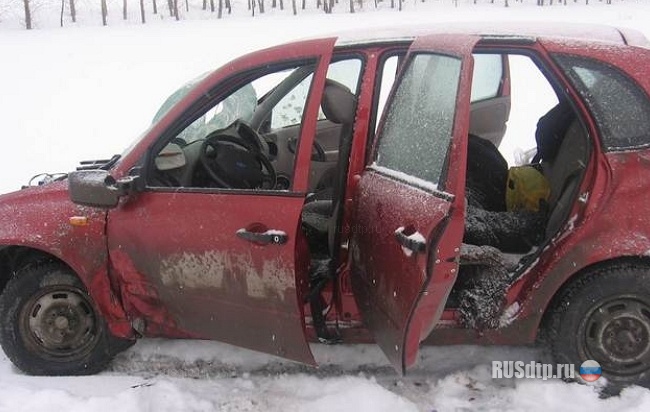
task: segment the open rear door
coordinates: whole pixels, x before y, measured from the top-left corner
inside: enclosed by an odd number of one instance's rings
[[[366,322],[377,342],[397,370],[402,373],[416,361],[420,341],[426,337],[438,320],[457,275],[459,255],[464,223],[464,186],[473,60],[471,54],[478,38],[470,36],[435,35],[416,39],[409,51],[407,62],[391,94],[374,149],[374,161],[363,173],[357,187],[355,221],[350,244],[352,263],[352,282],[356,299]]]

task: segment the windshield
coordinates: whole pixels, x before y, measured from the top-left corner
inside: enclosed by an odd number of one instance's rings
[[[179,88],[170,95],[164,102],[153,117],[152,124],[154,124],[157,122],[177,103],[191,91],[194,87],[208,76],[211,72],[206,72],[186,83]]]

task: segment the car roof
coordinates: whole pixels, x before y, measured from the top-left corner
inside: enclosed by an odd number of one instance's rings
[[[553,39],[576,40],[586,42],[593,42],[650,47],[650,42],[639,32],[635,30],[595,24],[576,24],[541,22],[467,22],[465,23],[437,23],[419,26],[399,27],[392,27],[360,31],[352,31],[341,33],[338,37],[336,45],[340,47],[370,44],[385,43],[405,43],[413,41],[416,37],[437,34],[477,35],[484,38],[495,38],[535,41],[541,38]]]

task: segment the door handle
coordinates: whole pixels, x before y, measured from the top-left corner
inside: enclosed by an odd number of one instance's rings
[[[273,244],[277,244],[279,245],[287,243],[288,237],[285,232],[276,230],[268,230],[264,232],[252,232],[245,229],[240,229],[236,231],[236,235],[240,238],[253,243],[264,245]]]
[[[409,235],[404,234],[405,228],[401,227],[395,231],[395,235],[396,239],[401,246],[415,253],[421,253],[425,251],[426,247],[426,240],[420,233],[416,231]]]

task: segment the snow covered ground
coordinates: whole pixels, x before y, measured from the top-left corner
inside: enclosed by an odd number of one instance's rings
[[[29,33],[10,23],[0,22],[0,118],[4,157],[0,165],[0,193],[15,190],[37,172],[70,171],[80,159],[103,158],[120,152],[147,127],[159,104],[180,84],[247,51],[301,37],[354,28],[372,29],[395,24],[424,24],[442,21],[550,20],[568,22],[599,22],[641,29],[650,38],[650,6],[645,1],[625,0],[608,6],[595,0],[587,7],[569,2],[568,6],[535,7],[530,0],[523,4],[512,1],[509,9],[483,2],[475,7],[464,1],[455,9],[450,1],[409,2],[402,13],[387,9],[348,15],[340,7],[333,16],[307,12],[296,18],[285,12],[251,18],[244,13],[221,20],[154,21],[144,26],[114,22],[106,29],[89,21],[62,30],[46,24]],[[627,389],[620,396],[602,400],[594,387],[558,381],[517,380],[493,380],[490,376],[490,360],[539,360],[541,355],[533,349],[461,347],[424,348],[418,368],[406,378],[397,377],[375,346],[313,346],[321,369],[310,369],[265,356],[210,342],[144,340],[116,359],[109,371],[93,377],[53,378],[23,376],[0,354],[0,411],[213,411],[343,411],[552,410],[593,411],[626,410],[650,411],[650,390],[635,387]]]
[[[618,397],[602,399],[593,387],[560,381],[522,380],[491,380],[491,360],[507,359],[530,360],[538,359],[539,354],[533,349],[462,347],[424,348],[418,367],[405,378],[398,377],[387,364],[381,352],[374,346],[314,346],[316,357],[322,366],[318,369],[311,369],[270,357],[212,342],[146,340],[117,358],[109,371],[91,377],[28,377],[17,372],[7,360],[0,361],[0,411],[26,411],[114,412],[149,411],[153,412],[180,411],[301,411],[328,412],[461,411],[465,410],[506,411],[641,411],[650,410],[650,391],[637,387],[628,388]]]

